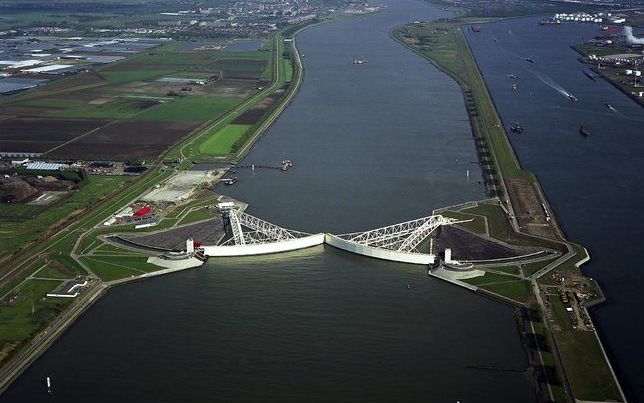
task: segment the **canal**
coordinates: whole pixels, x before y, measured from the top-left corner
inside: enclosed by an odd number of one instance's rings
[[[644,321],[634,319],[644,302],[644,295],[641,291],[644,279],[640,265],[644,222],[637,218],[644,195],[644,177],[640,174],[644,168],[644,109],[604,79],[592,81],[581,72],[586,67],[577,60],[580,55],[569,46],[587,40],[599,34],[599,24],[562,24],[558,26],[537,26],[538,18],[525,18],[483,25],[480,33],[467,32],[468,39],[505,126],[519,120],[525,131],[521,135],[511,134],[511,141],[524,167],[536,173],[555,212],[569,239],[588,248],[592,261],[583,267],[586,274],[599,280],[609,301],[593,310],[593,317],[627,394],[635,401],[644,401],[644,368],[641,362],[641,341],[644,336]],[[505,74],[518,75],[518,89],[514,91]],[[582,124],[591,134],[587,139],[580,136],[578,130]],[[579,101],[571,102],[566,93],[572,93]],[[534,63],[527,62],[526,58],[534,59]],[[609,109],[606,104],[612,105],[615,110]]]
[[[529,402],[536,399],[511,308],[427,276],[426,268],[367,259],[329,248],[320,247],[281,255],[213,260],[201,268],[112,289],[3,395],[0,401],[131,402],[187,401],[372,402],[482,401]],[[446,15],[438,9],[413,0],[391,0],[383,13],[314,26],[299,34],[298,47],[304,55],[305,81],[294,101],[247,157],[246,164],[272,165],[289,158],[295,165],[287,174],[265,170],[239,172],[240,182],[225,192],[250,204],[249,213],[285,227],[305,231],[356,231],[429,215],[434,208],[485,197],[461,93],[457,85],[426,61],[394,42],[388,34],[394,26],[418,19],[435,19]],[[47,396],[42,381],[52,375],[54,396]],[[367,59],[366,66],[352,65],[355,57]]]

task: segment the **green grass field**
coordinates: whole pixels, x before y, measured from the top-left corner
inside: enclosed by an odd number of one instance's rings
[[[134,277],[143,274],[161,269],[160,267],[147,263],[147,257],[143,256],[131,256],[105,255],[103,256],[86,256],[80,258],[90,269],[104,281],[110,281],[130,277]]]
[[[610,370],[607,365],[600,347],[595,336],[592,332],[578,331],[573,329],[562,301],[556,294],[550,298],[556,324],[560,326],[561,330],[553,332],[565,368],[572,388],[576,398],[587,401],[620,401],[621,397],[612,377]]]
[[[291,82],[293,78],[293,74],[294,74],[292,62],[288,59],[289,60],[285,60],[284,64],[285,70],[285,82]]]
[[[502,266],[486,268],[483,270],[489,270],[496,271],[508,274],[517,275],[521,274],[520,273],[520,269],[516,266],[513,265],[509,266]]]
[[[557,259],[558,258],[553,258],[545,260],[536,262],[535,262],[524,264],[522,265],[522,269],[524,276],[530,276],[543,268]]]
[[[199,145],[198,149],[201,154],[213,154],[217,155],[234,153],[233,146],[238,139],[247,132],[251,125],[235,125],[231,124],[224,127],[223,129],[219,130],[212,134],[207,134],[209,137]]]
[[[533,293],[531,285],[529,281],[517,278],[513,276],[502,274],[488,272],[483,276],[464,280],[464,282],[477,286],[491,292],[521,303],[526,303],[532,299]]]
[[[60,281],[30,280],[15,290],[20,296],[18,302],[13,305],[7,306],[0,306],[0,345],[7,343],[19,342],[31,336],[43,327],[69,304],[70,300],[59,298],[49,298],[45,296],[47,292],[51,291],[61,283]]]
[[[230,98],[210,96],[186,96],[169,101],[165,104],[139,114],[134,117],[135,120],[174,121],[208,121],[216,118],[224,113],[230,108],[239,102],[239,98]]]
[[[99,73],[110,84],[120,84],[129,82],[147,80],[160,78],[164,76],[170,75],[177,70],[162,69],[158,70],[153,70],[104,70]]]

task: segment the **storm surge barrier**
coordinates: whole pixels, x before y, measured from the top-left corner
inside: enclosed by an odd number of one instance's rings
[[[325,234],[325,242],[332,246],[349,252],[380,259],[407,263],[427,265],[434,263],[435,258],[433,254],[420,252],[417,247],[435,230],[441,226],[454,224],[463,221],[439,215],[425,217],[363,232],[357,232],[339,235]]]
[[[455,224],[463,221],[439,215],[434,215],[362,232],[357,232],[338,235],[320,233],[312,234],[283,228],[243,212],[236,209],[233,203],[221,203],[219,206],[229,239],[218,245],[202,245],[203,253],[210,257],[259,255],[291,251],[321,245],[325,243],[336,248],[361,255],[390,261],[426,265],[433,264],[435,259],[433,254],[420,252],[418,248],[439,226]]]

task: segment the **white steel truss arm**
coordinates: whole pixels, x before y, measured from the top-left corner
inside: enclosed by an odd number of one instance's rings
[[[237,212],[240,224],[245,227],[262,234],[273,241],[282,241],[296,238],[294,234],[290,231],[265,221],[242,212]]]
[[[244,237],[243,231],[242,230],[240,221],[235,210],[229,210],[229,220],[233,235],[233,238],[236,245],[242,245],[246,243]]]

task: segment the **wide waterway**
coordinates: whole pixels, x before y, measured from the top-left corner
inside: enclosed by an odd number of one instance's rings
[[[426,268],[367,259],[325,246],[293,253],[252,258],[213,260],[201,268],[112,289],[0,398],[9,402],[42,401],[149,402],[169,401],[390,402],[466,401],[527,402],[535,401],[533,385],[525,370],[527,365],[511,308],[427,276]],[[390,1],[385,13],[314,26],[298,35],[298,47],[304,55],[305,79],[297,98],[247,157],[245,163],[274,165],[287,157],[296,165],[287,173],[265,170],[239,171],[240,180],[234,187],[221,189],[250,204],[250,213],[286,227],[306,231],[351,231],[379,226],[430,214],[433,208],[485,197],[461,94],[457,85],[421,58],[394,42],[389,36],[390,28],[410,21],[445,16],[440,10],[412,0]],[[50,400],[41,381],[52,375],[54,395]],[[367,65],[355,66],[352,62],[355,57],[367,58]]]
[[[641,265],[643,222],[640,218],[644,195],[644,177],[640,174],[644,168],[644,109],[605,80],[592,81],[581,72],[587,67],[577,60],[579,54],[569,47],[599,34],[599,25],[563,24],[559,26],[538,26],[536,17],[483,25],[480,33],[467,32],[472,48],[504,123],[519,121],[525,130],[521,135],[511,135],[511,141],[524,167],[536,173],[569,239],[589,248],[592,261],[583,267],[586,274],[598,279],[609,301],[593,311],[593,316],[627,393],[633,401],[644,401],[644,367],[641,341],[644,337],[644,321],[639,319],[644,305],[644,294],[640,291],[644,282]],[[518,89],[514,91],[506,75],[511,73],[518,76]],[[581,137],[577,131],[581,124],[591,133],[588,138]],[[572,102],[565,93],[571,93],[579,99]],[[525,58],[532,58],[534,63],[527,62]],[[605,105],[612,105],[615,112]]]

